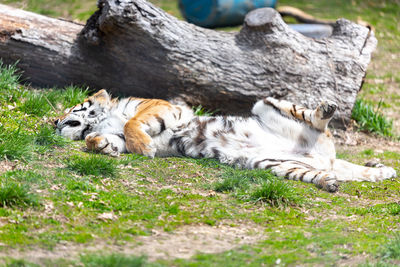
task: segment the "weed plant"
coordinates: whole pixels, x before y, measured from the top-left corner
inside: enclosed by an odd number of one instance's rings
[[[270,179],[261,181],[257,186],[255,186],[250,190],[248,198],[253,201],[258,202],[264,202],[269,204],[272,206],[283,206],[292,205],[296,203],[300,200],[295,191],[293,187],[283,180],[278,178]]]
[[[38,196],[36,194],[30,193],[27,187],[13,181],[6,179],[1,182],[0,187],[0,207],[17,207],[38,206],[39,204]]]
[[[4,65],[0,59],[0,102],[12,103],[17,102],[26,94],[25,88],[19,84],[20,76],[17,72],[16,64],[10,65]]]
[[[384,259],[394,259],[399,260],[400,258],[400,235],[398,232],[388,243],[384,245],[382,249],[381,256]]]
[[[8,130],[3,126],[0,125],[0,159],[5,159],[12,160],[17,159],[28,160],[32,158],[35,147],[34,142],[34,137],[30,134],[20,127],[14,130]]]
[[[40,146],[44,147],[48,149],[52,148],[56,146],[59,147],[63,147],[68,144],[71,143],[70,140],[56,134],[54,128],[51,126],[47,124],[41,126],[39,131],[38,132],[35,137],[35,143]]]
[[[118,171],[117,170],[117,160],[114,159],[107,156],[96,154],[91,154],[83,156],[75,155],[70,157],[65,161],[69,169],[76,172],[81,175],[90,175],[108,177],[113,177],[117,176]]]
[[[352,113],[352,118],[358,123],[359,130],[366,131],[380,135],[388,137],[394,137],[393,128],[393,124],[392,120],[387,119],[380,111],[382,103],[380,101],[378,107],[374,110],[372,106],[362,99],[358,99],[355,103]]]
[[[266,170],[251,170],[237,169],[226,166],[220,180],[214,184],[214,190],[218,192],[232,192],[237,197],[246,201],[261,202],[266,203],[272,206],[282,206],[293,205],[302,201],[291,185],[282,179],[275,176]]]

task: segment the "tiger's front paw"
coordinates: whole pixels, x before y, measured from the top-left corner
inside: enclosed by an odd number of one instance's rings
[[[110,136],[102,135],[99,133],[94,132],[88,135],[87,135],[85,139],[86,145],[88,149],[99,153],[105,154],[116,157],[120,155],[120,150],[118,146],[118,144],[114,144],[110,139],[114,139]]]
[[[321,179],[319,182],[319,186],[324,190],[331,193],[337,192],[339,188],[339,183],[335,175],[331,175]]]

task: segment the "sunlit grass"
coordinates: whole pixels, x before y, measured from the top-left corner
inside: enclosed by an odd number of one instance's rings
[[[7,179],[3,179],[0,183],[0,207],[18,207],[35,206],[39,205],[38,195],[29,192],[28,187],[21,184],[11,181]]]
[[[372,106],[362,99],[358,99],[355,103],[352,113],[352,118],[357,122],[359,130],[366,131],[389,137],[394,137],[393,126],[393,121],[384,116],[380,111],[380,103],[377,108],[374,109]]]
[[[79,156],[77,155],[69,157],[66,162],[68,168],[76,172],[81,175],[90,175],[99,176],[114,177],[118,174],[117,165],[117,161],[113,158],[107,156],[94,154],[90,154],[86,156]]]
[[[298,196],[292,185],[270,173],[268,170],[246,170],[227,167],[221,177],[219,181],[214,184],[214,189],[218,192],[231,192],[240,199],[255,202],[262,202],[274,206],[283,206],[301,203],[301,197]]]

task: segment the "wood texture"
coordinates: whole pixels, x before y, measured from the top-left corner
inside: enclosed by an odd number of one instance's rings
[[[248,114],[255,100],[267,96],[282,98],[311,107],[316,106],[322,98],[338,102],[339,108],[333,122],[336,127],[342,127],[349,121],[352,108],[366,72],[376,41],[373,32],[367,28],[343,19],[336,21],[332,36],[324,39],[310,39],[290,29],[275,10],[268,8],[258,9],[249,13],[240,32],[230,33],[205,29],[180,21],[144,0],[99,0],[99,9],[88,21],[85,26],[63,20],[55,19],[0,5],[0,56],[6,64],[18,61],[25,80],[33,84],[44,86],[87,85],[94,89],[104,88],[126,95],[163,98],[180,97],[193,106],[200,104],[207,108],[231,114]]]

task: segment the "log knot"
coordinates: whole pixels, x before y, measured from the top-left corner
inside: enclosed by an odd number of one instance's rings
[[[248,13],[245,18],[244,25],[247,28],[251,30],[262,31],[266,33],[271,33],[277,30],[285,30],[285,24],[277,11],[271,8],[259,8],[261,9],[256,9]]]

